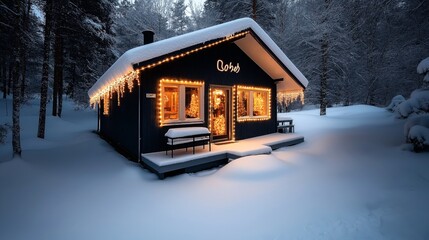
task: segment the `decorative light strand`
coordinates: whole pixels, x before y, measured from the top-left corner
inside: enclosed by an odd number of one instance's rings
[[[239,117],[238,114],[238,110],[236,113],[237,122],[244,122],[263,121],[270,120],[271,118],[271,89],[269,88],[263,88],[259,87],[247,86],[237,85],[236,88],[241,90],[258,91],[262,91],[267,93],[268,102],[267,103],[268,107],[268,111],[266,116],[259,117],[257,116]],[[237,101],[238,103],[238,99],[236,99],[236,103]],[[253,111],[253,109],[250,109],[250,111]],[[239,96],[237,94],[236,98]]]
[[[277,95],[277,101],[279,102],[283,102],[283,100],[286,104],[294,102],[299,100],[302,103],[300,104],[304,104],[304,91],[302,90],[299,90],[295,91],[288,91],[278,92]]]
[[[158,94],[158,117],[159,125],[162,127],[164,125],[164,121],[163,112],[162,110],[164,106],[163,101],[164,98],[163,93],[163,86],[170,84],[173,85],[180,85],[193,86],[197,86],[199,87],[204,86],[204,82],[202,81],[179,80],[177,79],[162,79],[159,81]]]
[[[91,106],[95,107],[95,105],[99,104],[102,97],[104,101],[105,92],[109,92],[114,91],[118,93],[121,93],[121,97],[123,97],[123,91],[125,86],[125,82],[128,82],[128,87],[131,93],[133,86],[133,81],[136,80],[139,87],[140,85],[139,76],[140,72],[160,65],[189,55],[200,51],[209,48],[216,46],[227,41],[239,38],[248,34],[251,31],[245,31],[240,33],[229,35],[224,38],[220,40],[188,51],[183,53],[177,54],[173,56],[167,57],[155,63],[150,64],[142,66],[139,68],[124,75],[124,76],[111,81],[105,86],[90,97],[90,102]],[[109,111],[104,110],[103,112],[108,114]]]
[[[232,126],[232,141],[235,141],[235,131],[236,113],[235,115],[236,109],[236,86],[233,86],[232,89],[232,119],[233,117]]]

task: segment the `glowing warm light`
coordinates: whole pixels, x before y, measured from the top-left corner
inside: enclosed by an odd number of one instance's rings
[[[271,89],[267,88],[254,87],[250,86],[245,86],[237,85],[237,89],[238,95],[237,93],[236,99],[238,107],[237,114],[237,122],[259,121],[263,121],[271,119]],[[253,109],[249,109],[248,101],[250,101],[249,96],[253,96]],[[246,96],[245,103],[243,103],[244,96],[245,98]]]
[[[186,52],[165,58],[155,63],[150,64],[142,66],[130,72],[119,78],[112,80],[102,87],[94,94],[90,96],[90,106],[94,107],[99,104],[102,99],[105,102],[104,107],[108,109],[103,109],[103,114],[108,116],[110,104],[106,104],[107,101],[106,94],[107,92],[110,97],[114,91],[118,94],[118,106],[120,102],[119,98],[123,97],[125,86],[126,83],[130,92],[133,90],[134,84],[134,80],[136,80],[139,87],[140,85],[140,81],[139,77],[141,71],[155,67],[167,62],[186,56],[217,45],[231,40],[239,38],[248,34],[250,31],[245,31],[240,33],[229,35],[222,39],[217,41],[210,44],[204,45]]]
[[[302,105],[303,103],[304,105],[304,91],[302,90],[299,90],[295,91],[290,91],[278,92],[277,94],[277,98],[278,102],[283,102],[288,105],[289,104],[296,101],[300,101]]]
[[[200,106],[199,92],[203,89],[204,83],[205,82],[201,81],[179,80],[177,79],[162,79],[159,81],[158,94],[158,117],[159,125],[163,126],[166,120],[180,120],[180,112],[179,85],[185,85],[186,90],[190,86],[194,86],[197,88],[190,90],[194,92],[191,95],[189,106],[185,106],[185,118],[200,118]],[[170,91],[166,91],[167,88]]]
[[[199,112],[200,108],[199,99],[197,94],[192,94],[191,97],[190,105],[189,106],[186,110],[186,116],[191,118],[195,118],[199,117]]]
[[[236,103],[235,105],[236,99],[236,89],[234,86],[232,89],[232,114],[233,118],[232,123],[232,135],[231,137],[234,142],[235,140],[235,117],[234,119],[236,107],[235,108]]]
[[[213,132],[211,132],[215,135],[225,135],[226,133],[226,120],[224,115],[220,115],[216,117],[215,117],[213,125]]]

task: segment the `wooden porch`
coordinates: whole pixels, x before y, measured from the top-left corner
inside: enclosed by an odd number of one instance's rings
[[[277,133],[270,134],[229,143],[222,144],[222,143],[212,145],[211,152],[206,147],[204,150],[202,146],[195,149],[195,154],[192,154],[192,150],[180,149],[174,151],[174,159],[164,151],[142,154],[140,163],[144,167],[157,174],[160,179],[164,179],[168,175],[173,175],[179,173],[185,173],[194,172],[225,164],[231,160],[250,155],[269,154],[274,150],[279,148],[298,144],[304,141],[304,137],[293,133],[285,134]]]

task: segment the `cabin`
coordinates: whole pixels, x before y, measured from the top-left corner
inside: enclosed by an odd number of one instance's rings
[[[236,141],[277,132],[277,95],[303,99],[303,92],[308,83],[304,76],[258,24],[250,18],[243,18],[153,43],[153,32],[143,31],[145,44],[125,52],[98,80],[89,90],[90,103],[98,107],[98,132],[103,138],[132,159],[139,161],[141,154],[166,150],[166,132],[173,128],[206,127],[210,132],[214,143]]]

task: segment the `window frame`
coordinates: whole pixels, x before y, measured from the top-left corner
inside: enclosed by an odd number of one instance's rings
[[[264,88],[245,86],[237,86],[237,96],[236,100],[237,104],[236,108],[237,120],[238,122],[255,121],[260,121],[267,120],[271,119],[271,89],[269,88]],[[265,102],[266,114],[264,115],[259,115],[255,116],[254,113],[254,94],[258,92],[265,93]],[[248,93],[244,93],[248,96],[247,103],[247,115],[245,116],[239,116],[238,110],[239,98],[239,91],[243,91]]]
[[[161,79],[159,85],[159,99],[158,103],[159,111],[159,120],[160,126],[174,125],[193,124],[199,124],[204,122],[204,82],[194,81],[175,80],[165,79]],[[178,119],[164,119],[164,103],[163,99],[165,94],[165,88],[172,87],[178,89]],[[186,88],[198,88],[199,108],[199,113],[197,118],[190,118],[186,117]]]

